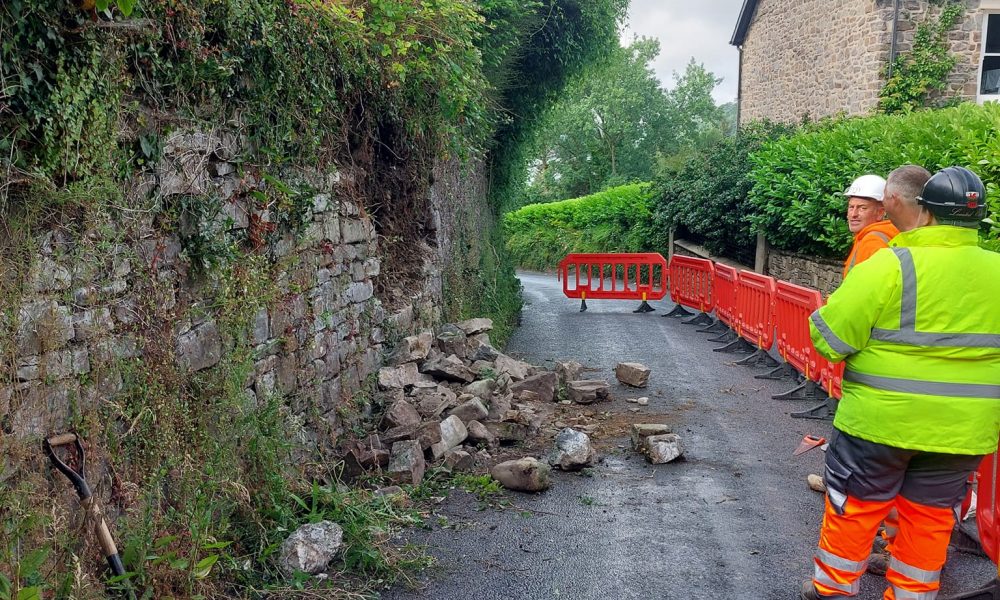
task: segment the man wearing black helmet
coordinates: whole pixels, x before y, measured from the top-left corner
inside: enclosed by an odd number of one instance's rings
[[[1000,255],[978,247],[978,225],[985,215],[985,189],[980,179],[968,169],[952,166],[929,178],[920,167],[906,166],[890,175],[884,201],[889,217],[901,232],[888,247],[856,267],[824,307],[812,315],[810,327],[816,350],[833,361],[846,360],[843,395],[834,424],[836,431],[826,456],[827,503],[812,580],[805,583],[800,596],[805,600],[855,596],[878,526],[894,505],[898,510],[899,528],[888,567],[885,600],[935,600],[957,507],[965,495],[968,478],[983,456],[996,451],[1000,426],[1000,313],[993,306],[1000,293]],[[903,193],[917,182],[926,180],[919,194]]]

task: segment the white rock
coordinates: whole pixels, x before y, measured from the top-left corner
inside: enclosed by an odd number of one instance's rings
[[[290,576],[299,571],[314,574],[322,572],[333,558],[342,543],[343,531],[339,525],[329,521],[322,521],[318,523],[304,525],[291,534],[282,544],[281,549],[279,563],[283,571]]]
[[[566,471],[575,471],[594,464],[597,455],[587,434],[571,428],[565,428],[555,437],[555,445],[548,458],[549,464]]]
[[[646,438],[644,444],[644,451],[648,461],[654,464],[663,464],[671,462],[682,456],[684,452],[680,437],[673,433],[661,435],[651,436]]]

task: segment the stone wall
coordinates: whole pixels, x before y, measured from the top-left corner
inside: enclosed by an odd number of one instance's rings
[[[108,407],[123,388],[122,361],[136,359],[167,366],[186,378],[225,363],[247,335],[254,353],[252,371],[245,378],[246,402],[259,403],[274,393],[285,397],[290,419],[301,421],[303,445],[333,447],[350,424],[341,409],[382,364],[383,350],[397,338],[431,326],[442,318],[442,265],[462,224],[441,218],[440,212],[453,208],[445,201],[428,201],[433,231],[445,241],[412,248],[424,263],[424,276],[399,309],[388,315],[373,285],[382,268],[374,223],[352,194],[352,172],[335,168],[290,170],[281,179],[309,191],[307,222],[301,235],[265,236],[278,226],[269,210],[256,208],[252,193],[273,185],[253,174],[242,173],[234,160],[242,141],[220,132],[178,131],[168,137],[157,171],[127,190],[125,204],[144,208],[94,216],[72,228],[52,227],[38,241],[39,253],[16,304],[0,311],[16,335],[6,360],[14,367],[11,377],[0,377],[0,439],[27,441],[78,426],[82,419]],[[268,282],[238,280],[240,266],[199,274],[193,266],[187,230],[193,226],[215,240],[241,234],[262,244],[254,256],[267,263]],[[222,198],[219,212],[195,217],[181,210],[179,223],[164,223],[164,210],[192,199]],[[462,201],[485,203],[481,166],[468,178],[472,190]],[[452,162],[437,169],[451,186],[462,186],[459,176],[444,176],[460,166]],[[371,412],[370,399],[352,403],[352,411]],[[248,318],[233,326],[248,306]],[[434,185],[430,195],[442,195]],[[237,283],[249,289],[231,289]]]
[[[844,266],[841,262],[794,254],[771,248],[768,254],[766,274],[776,278],[807,287],[818,289],[825,297],[832,293],[842,282],[841,274]]]
[[[884,69],[890,57],[893,10],[893,0],[802,0],[792,4],[779,0],[760,0],[742,49],[742,79],[740,83],[740,118],[743,123],[763,118],[793,123],[807,116],[814,119],[845,113],[851,115],[866,114],[877,106],[879,92],[884,84]],[[946,96],[975,99],[983,17],[978,0],[963,0],[968,8],[967,18],[951,33],[952,51],[961,58],[949,80]],[[898,31],[898,52],[911,50],[917,23],[938,15],[941,9],[926,0],[903,0]]]

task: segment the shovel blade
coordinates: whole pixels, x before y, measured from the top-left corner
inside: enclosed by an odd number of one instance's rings
[[[793,456],[798,456],[826,443],[825,438],[811,435],[805,435],[799,445],[793,453]]]

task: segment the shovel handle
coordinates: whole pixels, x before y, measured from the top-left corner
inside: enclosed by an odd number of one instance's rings
[[[65,433],[43,440],[43,450],[55,467],[68,478],[75,488],[82,504],[93,495],[85,479],[86,465],[86,456],[81,440],[75,433]],[[56,455],[54,448],[70,444],[74,444],[79,457],[79,471],[75,471]]]
[[[73,433],[67,433],[54,436],[47,439],[48,444],[53,448],[73,443],[77,441],[77,436]]]

